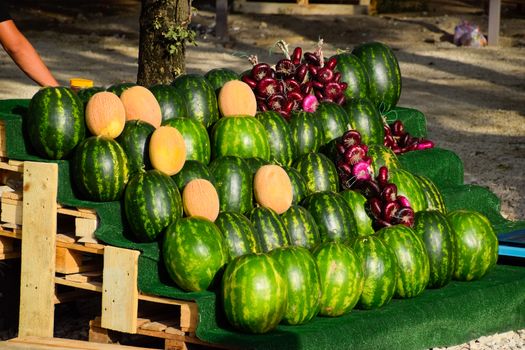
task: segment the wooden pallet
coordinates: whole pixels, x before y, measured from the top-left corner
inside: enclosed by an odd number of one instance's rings
[[[81,350],[153,350],[152,348],[136,347],[117,344],[97,344],[85,341],[59,338],[36,337],[32,336],[28,336],[24,337],[18,337],[4,342],[0,342],[0,349],[13,350],[56,350],[60,349]]]
[[[241,0],[234,0],[233,7],[235,11],[243,13],[266,14],[300,15],[352,15],[367,14],[371,0],[359,0],[359,4],[314,4],[309,2],[309,0],[298,0],[294,3],[284,2],[268,2]]]

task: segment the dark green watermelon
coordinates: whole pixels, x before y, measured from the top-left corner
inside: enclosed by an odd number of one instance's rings
[[[255,229],[253,225],[248,218],[241,214],[236,212],[226,212],[224,211],[219,213],[218,217],[214,222],[224,235],[226,244],[230,259],[246,254],[262,252]]]
[[[301,206],[297,205],[292,205],[288,210],[281,215],[281,219],[288,234],[290,240],[290,244],[296,246],[300,246],[311,249],[321,242],[320,234],[315,221],[313,217],[308,210]]]
[[[120,82],[122,83],[117,83],[107,87],[106,91],[112,92],[113,93],[120,97],[121,93],[130,87],[137,86],[137,84],[132,82]]]
[[[295,158],[295,146],[292,140],[290,127],[283,117],[278,113],[274,111],[258,112],[256,115],[257,120],[263,125],[266,131],[270,148],[270,161],[283,166],[290,166]]]
[[[98,136],[93,136],[83,140],[76,149],[72,162],[72,177],[76,188],[85,199],[102,202],[119,200],[121,198],[129,178],[128,160],[124,150],[119,143],[114,140]]]
[[[384,141],[384,130],[382,117],[378,110],[370,100],[365,98],[348,101],[344,106],[345,111],[347,112],[348,118],[349,129],[357,130],[361,134],[362,142],[367,145],[380,144],[382,145]]]
[[[348,189],[339,193],[345,199],[347,203],[350,207],[352,211],[354,219],[356,223],[357,231],[357,236],[368,236],[374,234],[375,232],[373,228],[373,222],[370,216],[368,216],[366,209],[366,205],[367,199],[362,194],[358,192],[353,190]]]
[[[306,248],[297,246],[291,247],[277,248],[270,252],[270,256],[276,260],[283,268],[284,278],[287,283],[287,296],[286,311],[281,322],[291,325],[298,325],[306,323],[313,319],[319,311],[321,292],[320,278],[318,268],[312,255]]]
[[[381,144],[372,144],[368,146],[367,154],[372,160],[372,164],[374,172],[376,175],[379,173],[379,169],[383,166],[387,166],[388,170],[392,170],[402,168],[402,166],[397,156],[390,147],[385,146]]]
[[[369,42],[356,46],[351,53],[359,58],[366,68],[369,78],[370,96],[372,101],[382,114],[387,112],[396,106],[401,94],[402,83],[401,74],[398,61],[394,53],[390,47],[380,42]]]
[[[84,104],[88,104],[87,103],[92,96],[98,92],[101,92],[106,90],[102,87],[96,86],[95,86],[87,88],[83,88],[77,91],[77,95]]]
[[[456,250],[455,234],[445,215],[437,211],[433,210],[431,211],[421,211],[415,214],[415,219],[414,230],[422,239],[424,243],[429,257],[430,269],[430,278],[428,288],[440,288],[448,284],[452,278],[455,266]]]
[[[338,60],[334,71],[341,73],[341,81],[347,83],[348,85],[344,93],[347,100],[369,97],[369,78],[367,69],[358,57],[348,52],[335,55],[334,57]]]
[[[427,203],[424,191],[418,178],[410,172],[403,169],[395,169],[390,171],[389,172],[389,182],[394,183],[397,187],[397,193],[406,197],[409,201],[412,209],[416,212],[428,209],[427,208]]]
[[[170,85],[159,84],[150,87],[149,89],[153,94],[158,102],[160,106],[162,114],[162,122],[176,117],[181,118],[188,117],[187,105],[183,97],[176,89],[176,88]]]
[[[149,141],[153,132],[155,129],[151,124],[140,120],[130,120],[125,123],[124,131],[115,139],[122,147],[127,156],[130,174],[133,174],[141,170],[148,170],[152,168],[149,157]]]
[[[223,276],[220,296],[226,318],[235,329],[250,333],[265,333],[275,328],[282,319],[286,311],[287,295],[287,285],[284,275],[283,267],[274,259],[268,255],[262,254],[247,254],[236,258],[228,264]]]
[[[86,128],[84,118],[84,104],[72,89],[64,87],[47,87],[39,90],[31,99],[28,108],[27,118],[23,121],[23,125],[28,137],[28,140],[36,153],[44,158],[53,159],[63,159],[69,157],[72,153],[74,149],[86,136]]]
[[[244,158],[245,161],[248,165],[253,176],[254,175],[260,167],[264,165],[270,164],[269,162],[261,158],[256,157],[253,157],[249,158]]]
[[[287,173],[290,179],[292,186],[293,195],[292,204],[299,204],[309,193],[306,183],[306,181],[303,176],[297,169],[290,167],[284,166],[283,168]]]
[[[182,216],[183,210],[181,196],[173,180],[167,175],[157,170],[150,170],[136,173],[129,182],[126,188],[124,198],[124,206],[126,217],[132,232],[139,241],[148,242],[152,241],[158,238],[170,224]]]
[[[428,210],[436,210],[444,214],[448,213],[447,212],[443,196],[438,188],[431,179],[423,175],[415,175],[420,184],[423,190],[426,200]]]
[[[256,207],[251,210],[248,217],[254,226],[256,234],[261,245],[261,250],[264,252],[268,252],[276,248],[290,245],[290,240],[286,228],[278,214],[271,209],[263,207]]]
[[[314,113],[304,112],[294,112],[289,122],[292,143],[295,145],[295,156],[298,158],[305,154],[312,152],[317,152],[322,145],[324,137],[319,120],[316,118]]]
[[[349,129],[348,122],[348,116],[344,108],[338,104],[331,102],[321,102],[318,106],[314,114],[318,118],[323,134],[323,140],[322,144],[324,145],[340,137]]]
[[[214,89],[204,76],[196,74],[182,74],[175,79],[172,84],[186,103],[188,113],[188,117],[195,119],[203,123],[205,127],[209,127],[219,119],[219,113],[216,95]]]
[[[208,289],[215,281],[219,279],[218,275],[228,260],[228,254],[224,243],[224,239],[220,231],[214,223],[206,219],[197,217],[190,217],[177,220],[167,227],[162,246],[164,264],[172,280],[182,289],[186,291],[202,291]]]
[[[214,68],[203,75],[210,84],[214,90],[217,95],[224,84],[229,81],[234,80],[239,80],[239,74],[230,69],[226,68]]]
[[[203,124],[196,120],[191,118],[174,118],[164,121],[162,125],[166,125],[174,127],[182,134],[186,148],[186,160],[194,160],[199,161],[204,164],[208,164],[210,162],[211,152],[209,135]]]
[[[183,167],[180,172],[179,172],[171,177],[175,182],[178,188],[181,192],[187,183],[195,179],[205,179],[213,183],[214,181],[213,177],[208,167],[202,163],[198,161],[193,160],[189,160],[185,162]]]
[[[334,163],[326,156],[320,153],[309,153],[302,156],[295,162],[293,167],[302,175],[306,182],[306,186],[309,193],[313,193],[327,191],[338,192],[339,188],[339,178]]]

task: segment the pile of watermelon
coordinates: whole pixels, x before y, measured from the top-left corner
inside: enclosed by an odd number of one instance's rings
[[[401,92],[401,74],[394,52],[383,43],[371,42],[357,47],[351,52],[324,59],[320,50],[303,54],[300,49],[274,66],[257,62],[253,69],[240,75],[228,69],[216,68],[204,75],[190,74],[180,75],[171,85],[156,85],[148,88],[129,83],[75,92],[67,88],[45,88],[32,97],[25,126],[33,151],[45,158],[71,160],[75,188],[79,197],[90,201],[122,201],[132,235],[139,242],[160,242],[165,266],[175,284],[186,292],[220,288],[223,308],[231,327],[244,332],[265,333],[282,323],[299,326],[318,316],[338,317],[356,308],[371,309],[384,306],[393,298],[414,298],[428,288],[441,288],[453,279],[466,281],[482,278],[496,263],[499,243],[490,222],[481,213],[463,210],[447,212],[439,190],[431,180],[403,169],[395,154],[430,148],[434,143],[408,135],[400,120],[388,126],[382,116],[396,106]]]

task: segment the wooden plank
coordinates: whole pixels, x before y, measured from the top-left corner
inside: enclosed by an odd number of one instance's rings
[[[499,44],[500,21],[501,9],[501,0],[490,0],[489,11],[488,37],[488,45],[495,46]]]
[[[7,157],[6,135],[5,125],[3,120],[0,120],[0,156],[5,157]]]
[[[54,296],[55,290],[54,279],[55,275],[56,239],[57,220],[56,216],[58,181],[58,165],[54,163],[25,162],[24,167],[24,182],[23,207],[26,213],[23,217],[23,231],[21,267],[20,308],[19,325],[19,336],[30,336],[53,337],[54,319]]]
[[[84,283],[92,281],[95,279],[102,277],[102,271],[95,271],[91,272],[87,272],[74,274],[69,274],[64,277],[66,280],[78,283]]]
[[[195,302],[191,301],[178,300],[160,297],[144,294],[140,294],[138,298],[141,300],[164,304],[175,305],[179,305],[181,309],[180,329],[187,332],[193,332],[196,330],[199,318],[198,315],[198,307]]]
[[[98,225],[98,220],[97,218],[91,219],[93,218],[88,218],[76,217],[75,220],[75,235],[78,237],[94,237],[95,230],[97,229]]]
[[[20,252],[16,251],[12,252],[6,252],[4,253],[0,252],[0,260],[5,260],[18,258],[21,256]]]
[[[353,15],[366,14],[368,10],[368,6],[363,5],[341,4],[317,4],[299,5],[295,3],[250,2],[244,0],[235,0],[233,4],[235,11],[243,13],[266,14],[300,15]]]
[[[122,332],[133,333],[137,333],[138,293],[137,281],[138,275],[138,258],[140,253],[138,251],[107,246],[104,251],[103,287],[102,298],[102,327]]]
[[[0,236],[0,253],[8,253],[13,251],[15,247],[15,242],[13,238],[2,236]]]
[[[7,223],[2,223],[0,226],[0,236],[10,237],[18,239],[22,239],[22,233],[21,226]]]
[[[0,162],[0,169],[1,169],[18,172],[23,172],[23,162],[17,161],[19,162],[14,162],[10,160],[7,160],[7,162]],[[6,155],[4,155],[0,150],[0,157],[6,157]],[[0,144],[1,142],[1,134],[0,136]]]
[[[80,272],[81,266],[82,268],[83,257],[80,252],[61,247],[56,247],[56,272],[65,274],[70,273],[75,273]]]
[[[54,283],[71,287],[75,287],[74,288],[87,290],[95,292],[102,292],[102,284],[103,283],[94,281],[88,282],[75,282],[66,280],[65,277],[55,277],[54,279]]]
[[[152,348],[148,348],[129,346],[117,344],[108,344],[85,342],[87,341],[69,339],[59,338],[25,337],[20,337],[9,340],[8,343],[15,344],[29,344],[35,347],[31,349],[42,349],[36,346],[47,346],[57,350],[60,349],[71,349],[94,350],[153,350]]]
[[[72,216],[89,219],[96,220],[97,216],[95,212],[91,212],[84,210],[81,211],[74,208],[60,207],[57,210],[58,213],[61,214]]]
[[[57,247],[61,247],[88,253],[97,254],[101,255],[104,254],[104,250],[105,246],[100,244],[85,244],[70,243],[57,241]]]
[[[0,221],[18,225],[22,225],[23,212],[21,203],[20,201],[20,205],[15,205],[8,203],[2,202],[1,207]]]

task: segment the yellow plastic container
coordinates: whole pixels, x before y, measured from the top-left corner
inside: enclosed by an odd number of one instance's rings
[[[71,78],[70,81],[70,87],[75,91],[77,91],[81,89],[93,87],[94,85],[92,80],[83,78]]]

